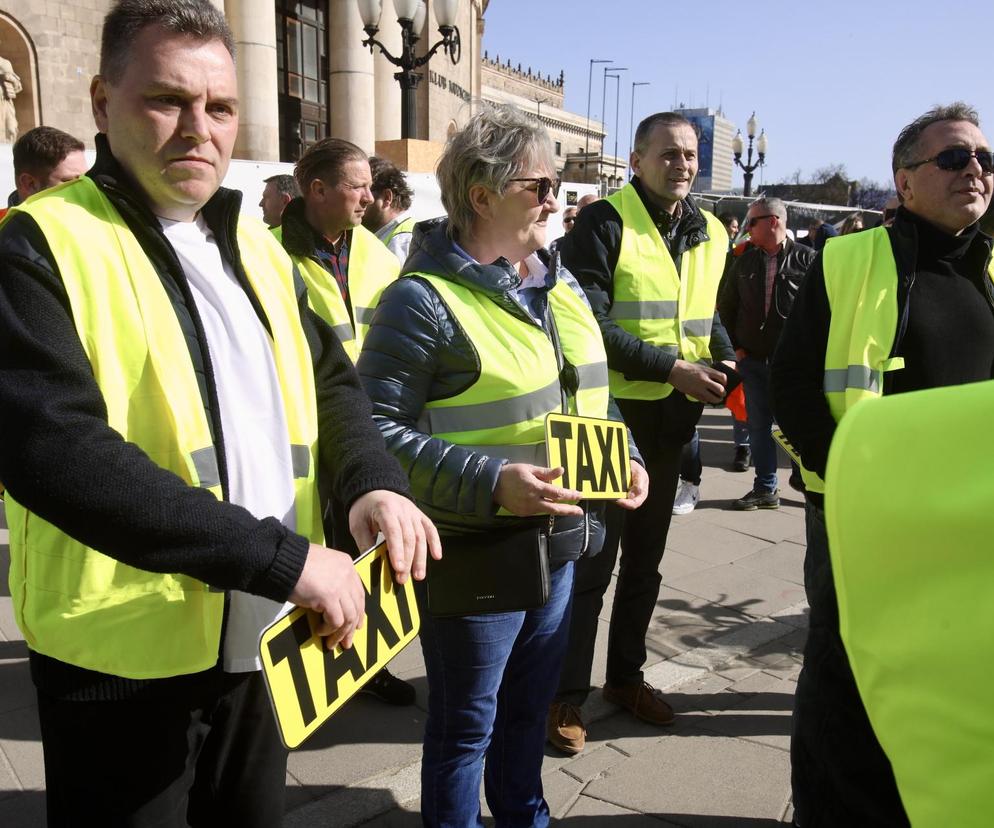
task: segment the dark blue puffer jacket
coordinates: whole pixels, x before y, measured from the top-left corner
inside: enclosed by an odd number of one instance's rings
[[[393,454],[410,478],[412,491],[420,507],[433,519],[442,535],[480,533],[485,544],[485,533],[512,523],[506,518],[497,518],[497,506],[493,496],[500,470],[507,461],[438,439],[420,430],[419,420],[427,401],[454,397],[475,383],[482,368],[474,346],[428,280],[406,275],[423,271],[486,294],[510,314],[531,323],[531,317],[510,292],[520,284],[520,276],[504,258],[486,266],[468,260],[455,251],[446,233],[446,219],[438,219],[416,225],[408,259],[402,270],[402,277],[384,291],[366,336],[357,366],[362,383],[373,404],[373,417]],[[598,552],[603,542],[603,504],[586,502],[584,518],[557,518],[550,546],[554,564]],[[568,272],[559,266],[558,256],[539,251],[546,265],[582,297],[583,291]],[[521,524],[547,521],[547,517],[519,518]],[[608,415],[617,420],[622,420],[612,399]],[[633,441],[629,439],[633,459],[642,462]]]

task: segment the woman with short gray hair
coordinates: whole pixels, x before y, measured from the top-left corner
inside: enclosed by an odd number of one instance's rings
[[[574,278],[544,249],[548,216],[558,210],[554,163],[549,138],[539,123],[508,106],[480,111],[447,145],[436,171],[448,218],[417,224],[402,278],[383,293],[357,365],[387,445],[410,477],[413,493],[443,535],[443,559],[428,573],[427,588],[417,589],[429,693],[422,771],[422,815],[425,826],[482,826],[479,789],[484,762],[486,799],[498,826],[546,826],[550,818],[541,783],[545,723],[567,642],[574,560],[599,550],[604,534],[596,509],[561,482],[562,469],[548,467],[544,436],[546,414],[564,412],[619,419],[608,395],[606,358],[598,326]],[[548,598],[477,613],[469,609],[474,595],[444,584],[444,567],[469,560],[483,567],[496,558],[506,570],[538,537],[548,550]],[[633,447],[632,479],[622,506],[635,509],[644,500],[648,481]]]

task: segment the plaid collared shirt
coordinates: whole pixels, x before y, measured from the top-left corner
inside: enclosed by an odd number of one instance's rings
[[[352,322],[352,310],[349,298],[348,273],[348,261],[350,234],[347,230],[343,235],[340,244],[336,250],[336,245],[323,236],[316,234],[315,255],[328,272],[332,274],[335,278]]]

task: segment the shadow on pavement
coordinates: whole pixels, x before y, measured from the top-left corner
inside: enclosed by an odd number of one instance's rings
[[[45,795],[44,791],[22,791],[0,791],[0,824],[7,828],[39,828],[46,824],[46,816]]]
[[[703,634],[695,624],[695,632],[678,636],[675,640],[688,649],[703,648],[717,648],[716,639],[740,628],[744,628],[756,623],[757,617],[747,615],[749,608],[762,602],[759,598],[744,599],[734,603],[729,602],[727,594],[721,594],[716,599],[701,603],[694,603],[680,598],[666,598],[658,601],[657,606],[671,612],[676,612],[700,618],[700,626],[708,629]],[[806,625],[807,609],[801,614],[794,614],[774,619],[786,627],[795,627],[795,633],[786,632],[783,636],[755,648],[767,655],[776,653],[799,657],[803,652],[803,634],[799,634]],[[674,620],[667,615],[654,620],[655,625],[664,628],[676,629]]]

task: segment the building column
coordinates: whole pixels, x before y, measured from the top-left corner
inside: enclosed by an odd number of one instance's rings
[[[329,93],[330,135],[351,141],[367,152],[373,153],[375,144],[375,93],[373,56],[361,42],[365,38],[357,3],[353,0],[329,0]],[[399,123],[399,104],[396,116]]]
[[[377,48],[374,59],[375,85],[375,136],[377,141],[396,140],[401,139],[401,86],[394,76],[399,70],[384,57]],[[390,14],[392,5],[385,9],[377,37],[387,48],[392,55],[399,56],[402,49],[401,29],[395,15]]]
[[[275,17],[272,0],[224,0],[225,12],[236,43],[239,98],[239,129],[233,156],[242,159],[279,161],[279,121]]]

